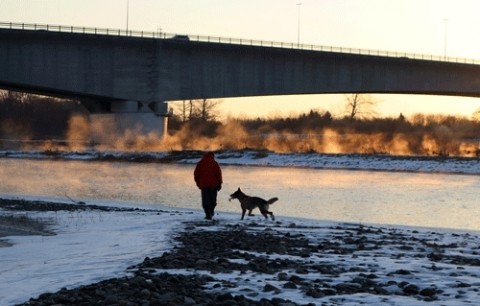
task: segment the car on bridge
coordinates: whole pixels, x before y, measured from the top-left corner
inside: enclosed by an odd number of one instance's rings
[[[175,40],[189,41],[190,39],[188,35],[175,35],[171,38]]]

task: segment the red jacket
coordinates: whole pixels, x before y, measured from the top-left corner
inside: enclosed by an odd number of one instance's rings
[[[194,179],[198,188],[202,189],[205,188],[216,188],[221,187],[222,183],[222,173],[219,164],[215,161],[213,152],[207,152],[197,164],[194,173]]]

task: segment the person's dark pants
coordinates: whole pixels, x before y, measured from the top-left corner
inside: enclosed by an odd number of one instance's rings
[[[202,202],[202,206],[205,213],[206,218],[211,220],[214,214],[214,210],[217,204],[217,189],[215,188],[203,188],[205,189],[201,189]]]

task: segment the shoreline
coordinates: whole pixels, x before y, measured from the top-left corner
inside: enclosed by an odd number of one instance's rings
[[[241,150],[233,151],[226,150],[215,152],[217,160],[224,166],[281,167],[290,167],[312,169],[358,171],[373,171],[441,174],[476,175],[480,175],[480,158],[476,157],[420,156],[408,156],[373,154],[341,154],[305,153],[276,153],[267,151]],[[86,151],[82,152],[42,151],[32,151],[28,152],[18,151],[0,151],[0,159],[20,159],[43,160],[119,162],[180,164],[194,164],[200,159],[204,151],[193,150],[189,151],[151,152],[110,152]]]
[[[328,303],[339,305],[356,295],[365,295],[367,301],[387,304],[391,298],[409,299],[408,305],[441,302],[445,298],[461,298],[464,292],[470,290],[477,295],[478,289],[471,288],[476,285],[458,281],[458,295],[447,293],[433,280],[417,283],[418,271],[411,268],[395,268],[385,271],[380,268],[372,268],[370,264],[360,264],[356,267],[340,262],[321,261],[316,263],[310,259],[318,253],[336,254],[354,261],[358,260],[356,253],[373,252],[381,247],[367,235],[378,234],[393,240],[386,243],[390,246],[400,244],[399,249],[407,252],[417,247],[402,240],[412,240],[398,231],[379,227],[338,225],[327,229],[335,233],[335,241],[321,240],[320,244],[311,244],[311,240],[302,232],[316,229],[290,226],[290,230],[297,230],[296,234],[285,233],[280,227],[264,228],[255,224],[237,227],[227,227],[216,230],[209,230],[216,223],[201,221],[188,223],[186,229],[178,233],[175,239],[180,242],[174,249],[154,258],[147,257],[140,263],[129,268],[130,276],[108,279],[97,283],[40,295],[21,305],[42,306],[67,300],[73,304],[81,302],[97,302],[102,300],[107,304],[139,304],[147,302],[154,304],[167,305],[191,304],[196,305],[297,305],[310,306]],[[431,244],[427,239],[416,242],[433,248],[422,255],[431,263],[431,271],[440,271],[445,268],[437,267],[445,260],[442,249],[452,247]],[[268,280],[252,287],[239,281],[244,273],[264,274]],[[456,264],[469,266],[479,264],[465,258],[462,263],[457,257]],[[288,297],[302,294],[304,303]],[[407,259],[408,255],[397,254],[396,260]],[[229,293],[232,289],[240,290],[241,294]],[[284,258],[272,260],[267,257]],[[234,262],[226,258],[235,258]],[[391,279],[384,282],[383,278]]]
[[[173,245],[157,256],[147,256],[136,260],[136,264],[130,265],[125,276],[110,278],[80,286],[66,286],[62,289],[41,294],[17,305],[42,306],[56,304],[85,304],[102,301],[106,304],[126,305],[130,304],[193,305],[352,305],[363,304],[410,305],[430,305],[437,302],[443,305],[457,305],[462,302],[474,303],[478,297],[480,281],[480,261],[478,257],[478,245],[480,238],[478,233],[447,231],[437,232],[430,229],[403,228],[384,226],[343,223],[330,223],[280,220],[273,222],[265,222],[253,217],[240,222],[237,216],[220,216],[212,222],[203,220],[201,215],[182,215],[182,226],[174,230],[170,235]],[[164,216],[171,215],[172,211],[145,210],[91,205],[17,201],[10,209],[24,209],[30,212],[54,211],[79,214],[118,213],[122,214],[139,213],[142,219],[145,215]]]

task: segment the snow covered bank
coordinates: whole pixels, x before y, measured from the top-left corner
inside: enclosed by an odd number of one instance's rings
[[[296,301],[297,305],[331,303],[340,305],[433,305],[464,305],[477,303],[480,283],[480,262],[478,262],[480,234],[475,232],[454,232],[423,229],[346,224],[280,217],[276,222],[266,221],[259,216],[240,222],[237,214],[222,213],[216,216],[216,222],[204,221],[202,211],[188,210],[116,210],[84,209],[45,211],[16,211],[1,209],[2,214],[25,214],[54,224],[55,236],[14,236],[6,237],[14,246],[0,248],[0,305],[12,305],[24,302],[45,292],[54,292],[64,288],[70,289],[108,279],[128,276],[131,271],[126,268],[141,263],[147,256],[148,273],[169,273],[175,275],[207,275],[211,280],[205,289],[210,293],[244,295],[253,300],[279,298]],[[186,237],[199,236],[196,242],[210,247],[216,256],[201,257],[202,252],[195,247],[171,248],[182,232]],[[242,242],[228,241],[222,235],[231,231],[246,234]],[[192,253],[187,256],[182,252],[176,260],[169,260],[182,249]],[[211,236],[203,236],[204,232],[212,232]],[[248,237],[255,234],[260,240]],[[181,260],[188,257],[194,261]],[[272,248],[264,248],[270,244]]]
[[[246,150],[242,151],[216,151],[216,156],[223,165],[244,165],[278,167],[304,167],[320,169],[338,169],[384,171],[401,171],[414,172],[439,173],[472,174],[476,175],[480,174],[480,158],[446,157],[393,156],[389,155],[330,154],[324,154],[310,153],[306,154],[298,153],[281,154],[263,151],[255,151]],[[40,152],[0,151],[0,157],[9,158],[55,159],[88,160],[122,161],[135,162],[184,163],[197,163],[203,152],[197,151],[167,152],[147,153],[111,152],[88,151],[84,152]]]

